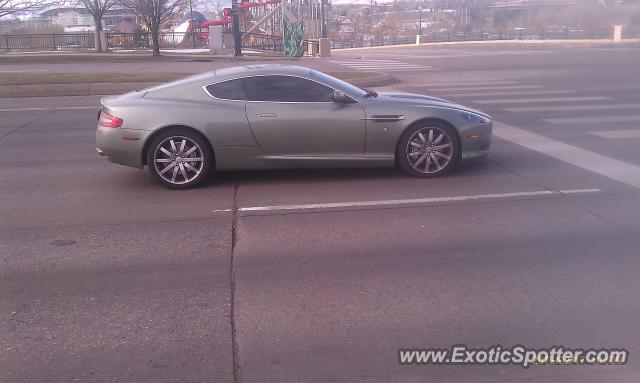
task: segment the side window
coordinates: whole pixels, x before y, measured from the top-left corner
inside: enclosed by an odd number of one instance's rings
[[[273,75],[271,76],[257,76],[244,79],[244,87],[248,101],[296,102],[327,102],[332,100],[333,94],[333,89],[313,81],[297,77],[280,75]]]
[[[227,100],[245,100],[246,98],[243,91],[240,78],[235,80],[230,80],[217,83],[207,86],[206,88],[210,95],[217,98]]]

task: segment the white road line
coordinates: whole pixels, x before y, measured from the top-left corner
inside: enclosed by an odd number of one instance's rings
[[[562,161],[626,184],[640,188],[640,166],[635,165],[599,154],[558,141],[508,125],[501,123],[495,122],[493,131],[494,135],[502,139],[510,141],[527,148],[547,155]]]
[[[525,90],[521,91],[516,91],[494,92],[465,93],[447,93],[447,95],[457,97],[467,97],[490,96],[516,96],[539,95],[546,95],[569,94],[574,93],[574,91],[568,90],[530,90],[528,91]]]
[[[343,59],[341,60],[333,60],[330,62],[337,63],[347,63],[354,62],[356,63],[361,62],[359,63],[366,62],[372,62],[389,63],[393,63],[398,62],[394,60],[376,59]]]
[[[402,54],[402,58],[410,58],[427,59],[450,58],[454,58],[467,57],[468,55],[459,54],[451,53],[444,54],[436,54],[418,55],[414,55]],[[392,54],[386,53],[382,54],[376,53],[374,54],[372,53],[368,55],[386,57],[397,57],[397,54]]]
[[[429,67],[424,66],[406,65],[346,65],[350,68],[359,69],[373,69],[377,68],[384,69],[395,69],[397,68],[412,69],[431,68]]]
[[[474,86],[479,85],[477,86],[487,85],[485,86],[498,85],[505,85],[518,84],[517,82],[511,81],[463,81],[457,82],[430,83],[407,84],[404,86],[411,87],[451,87],[451,88],[455,87]]]
[[[581,101],[598,101],[611,100],[611,97],[595,96],[585,96],[583,97],[559,97],[537,98],[521,98],[517,99],[515,98],[501,99],[479,100],[474,100],[475,103],[480,104],[494,104],[517,103],[522,103],[545,102],[558,102]]]
[[[609,139],[613,139],[636,138],[640,138],[640,129],[629,129],[627,130],[619,130],[599,131],[595,131],[589,132],[590,134]]]
[[[345,66],[354,69],[365,71],[391,71],[414,70],[436,70],[428,66],[391,60],[368,60],[346,59],[341,60],[335,60],[329,61],[335,64]]]
[[[347,65],[351,68],[360,69],[377,69],[375,68],[384,69],[414,69],[429,68],[431,67],[423,66],[400,64],[395,64],[393,65]]]
[[[581,117],[552,118],[545,118],[540,120],[553,124],[580,124],[599,123],[622,122],[635,122],[640,121],[640,115],[623,115],[619,116],[603,116]]]
[[[451,86],[443,87],[434,87],[429,90],[436,91],[440,91],[444,92],[449,91],[469,91],[492,90],[498,91],[501,90],[509,90],[532,89],[539,89],[544,87],[540,85],[507,85],[503,86],[480,86],[458,87]]]
[[[310,210],[340,208],[386,206],[393,205],[398,206],[410,204],[424,204],[454,202],[481,200],[487,200],[526,197],[555,196],[560,196],[587,193],[601,192],[601,189],[575,189],[571,190],[564,190],[552,191],[548,190],[493,194],[439,197],[412,199],[386,200],[360,201],[329,203],[307,204],[283,205],[242,207],[237,210],[243,212],[272,211],[303,210]]]
[[[63,110],[86,109],[93,109],[97,111],[101,107],[97,106],[77,106],[75,107],[43,107],[39,108],[35,107],[31,108],[26,108],[4,109],[0,109],[0,112],[11,112],[32,111],[36,111],[59,110]]]
[[[396,69],[388,68],[390,69],[378,68],[372,68],[375,69],[380,70],[385,71],[383,70],[390,71],[407,71],[411,70],[418,71],[441,71],[444,69],[436,68],[420,67],[422,68],[400,68]],[[367,70],[373,70],[371,69],[364,69]]]
[[[384,65],[402,63],[404,62],[402,62],[390,60],[383,60],[385,61],[379,60],[338,60],[334,61],[330,61],[330,62],[341,65],[356,65],[360,64],[379,65]]]
[[[557,112],[574,111],[607,110],[634,109],[640,110],[640,103],[629,103],[627,104],[612,104],[590,105],[578,105],[556,106],[542,106],[522,107],[504,108],[503,110],[514,113],[523,112]]]
[[[41,72],[46,71],[43,69],[30,69],[26,70],[0,70],[0,73],[20,73],[37,72]]]
[[[382,63],[364,62],[360,61],[362,62],[346,62],[340,63],[340,65],[353,66],[421,66],[423,65],[407,63],[399,62],[388,62]]]
[[[425,70],[429,71],[438,70],[440,69],[427,68],[415,67],[417,68],[401,67],[403,68],[383,67],[350,67],[353,69],[365,71],[390,71],[411,70]]]

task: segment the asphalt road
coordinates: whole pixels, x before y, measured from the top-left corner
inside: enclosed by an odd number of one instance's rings
[[[436,48],[422,47],[377,49],[336,52],[329,60],[305,59],[301,63],[327,70],[368,70],[391,73],[401,81],[390,88],[449,98],[489,112],[498,122],[490,158],[468,164],[443,179],[413,179],[394,169],[239,172],[217,174],[206,186],[190,191],[170,191],[152,183],[147,172],[118,166],[98,157],[93,148],[97,97],[0,99],[0,180],[2,197],[0,295],[0,382],[122,381],[127,382],[422,382],[426,381],[633,382],[640,380],[640,332],[640,149],[640,49],[635,47],[522,47]],[[444,348],[463,343],[473,347],[521,344],[532,347],[627,348],[631,354],[625,366],[400,366],[397,354],[399,348]],[[61,71],[64,66],[30,64],[19,70]],[[212,63],[191,63],[189,71],[207,70]],[[347,206],[356,201],[374,201],[365,206]]]

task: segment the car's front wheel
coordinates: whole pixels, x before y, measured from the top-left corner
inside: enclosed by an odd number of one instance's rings
[[[397,150],[397,159],[404,170],[411,175],[421,177],[434,177],[442,175],[449,171],[455,167],[460,157],[460,146],[458,137],[451,127],[443,123],[437,122],[427,122],[415,125],[406,130],[401,137]]]
[[[200,134],[185,128],[172,128],[162,132],[152,139],[147,151],[147,164],[154,179],[167,187],[175,189],[185,189],[197,186],[206,179],[212,167],[212,153],[207,141]]]

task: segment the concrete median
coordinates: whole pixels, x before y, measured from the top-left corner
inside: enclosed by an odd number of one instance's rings
[[[29,84],[22,84],[0,85],[0,98],[36,97],[53,96],[78,96],[101,95],[109,95],[120,94],[161,84],[167,81],[151,81],[111,82],[107,83],[101,82],[59,83]],[[389,74],[377,73],[366,73],[366,77],[360,73],[356,76],[350,76],[347,74],[333,74],[338,77],[357,86],[364,87],[384,86],[396,82],[395,78]]]

